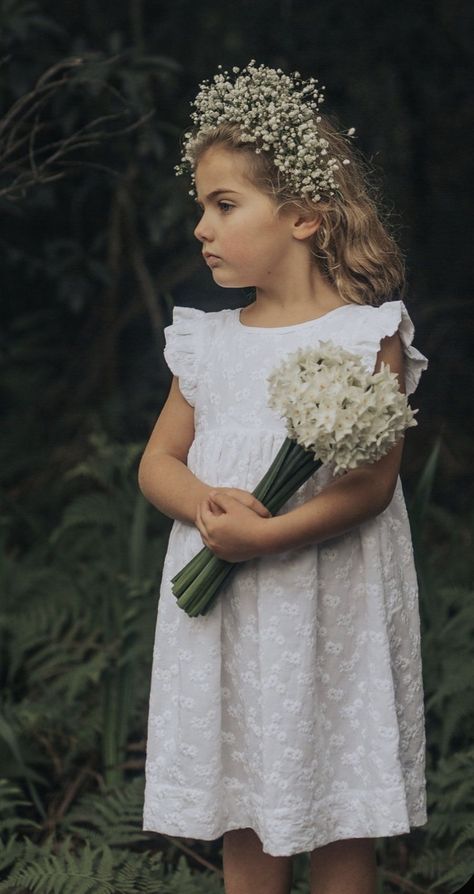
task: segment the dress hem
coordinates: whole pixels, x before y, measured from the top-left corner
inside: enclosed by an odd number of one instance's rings
[[[184,835],[183,830],[171,824],[161,823],[159,829],[153,827],[152,820],[145,820],[142,827],[143,831],[186,839],[209,842],[218,840],[227,832],[242,829],[250,829],[255,832],[262,842],[263,848],[263,853],[276,857],[287,856],[294,856],[301,853],[308,853],[315,849],[335,841],[356,838],[372,838],[376,839],[396,836],[409,833],[412,828],[423,826],[427,821],[427,813],[421,812],[410,820],[409,824],[404,823],[399,826],[379,826],[369,831],[364,827],[355,826],[349,831],[334,832],[324,836],[316,835],[290,847],[267,840],[263,842],[258,827],[258,823],[246,822],[224,824],[220,832],[203,835],[201,830],[189,831]]]

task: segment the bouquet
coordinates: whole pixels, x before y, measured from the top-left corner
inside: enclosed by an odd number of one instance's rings
[[[324,463],[332,463],[334,476],[381,458],[401,437],[406,429],[417,424],[406,397],[399,389],[396,375],[384,364],[379,372],[370,374],[365,368],[361,358],[327,341],[317,347],[301,348],[286,358],[269,376],[269,406],[277,411],[286,420],[287,436],[270,467],[253,492],[272,514],[276,514],[305,481]],[[235,564],[218,558],[205,546],[172,580],[172,590],[180,607],[193,617],[208,612],[221,586],[235,568]]]

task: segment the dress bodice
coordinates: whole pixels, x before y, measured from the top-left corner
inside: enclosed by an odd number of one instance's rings
[[[250,327],[240,322],[240,308],[208,313],[193,308],[175,307],[173,324],[165,330],[166,340],[165,357],[171,369],[179,378],[180,388],[185,398],[194,407],[196,436],[206,431],[237,430],[241,432],[271,431],[277,434],[285,434],[285,422],[268,406],[267,379],[271,372],[287,355],[301,347],[309,347],[328,340],[360,356],[369,370],[373,371],[382,338],[399,332],[405,355],[405,381],[407,393],[414,391],[427,361],[412,345],[413,325],[402,301],[392,301],[377,307],[351,304],[341,306],[314,320],[284,327]]]

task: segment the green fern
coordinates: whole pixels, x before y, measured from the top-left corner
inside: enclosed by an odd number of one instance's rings
[[[70,842],[67,840],[62,843],[57,853],[53,853],[53,844],[52,840],[41,848],[31,846],[25,850],[24,861],[12,871],[8,879],[0,884],[0,891],[8,891],[18,886],[28,892],[39,892],[39,894],[115,894],[113,879],[113,858],[110,849],[106,846],[95,850],[86,845],[78,855],[70,852]],[[128,887],[128,891],[134,890]]]
[[[6,832],[10,833],[20,828],[39,828],[39,824],[28,818],[22,818],[21,813],[23,808],[31,808],[31,802],[25,799],[19,786],[10,782],[9,780],[0,778],[0,831],[4,836]]]
[[[138,685],[138,675],[149,676],[160,562],[164,549],[166,527],[150,538],[147,505],[137,488],[135,466],[140,447],[136,445],[114,445],[101,435],[92,439],[91,455],[65,477],[82,491],[73,494],[56,529],[36,542],[26,556],[7,550],[4,535],[5,560],[1,566],[5,610],[0,620],[5,639],[4,682],[10,705],[10,717],[4,721],[3,737],[17,766],[10,769],[28,779],[33,764],[37,767],[44,761],[44,730],[48,731],[49,753],[56,752],[66,774],[84,760],[84,755],[100,751],[108,785],[118,783],[121,779],[127,741],[134,730],[139,738],[147,701],[146,686]],[[41,811],[41,798],[29,779],[30,795]],[[3,729],[0,724],[0,752]]]
[[[97,528],[108,528],[113,530],[117,525],[116,509],[106,493],[90,492],[76,497],[73,503],[66,508],[61,523],[51,535],[50,541],[53,546],[57,544],[60,539],[68,529],[83,525],[92,527],[95,532]]]
[[[471,845],[470,849],[461,862],[457,862],[447,871],[438,878],[435,884],[435,888],[442,886],[445,891],[449,894],[453,894],[466,884],[474,876],[474,847]]]
[[[16,835],[10,835],[4,843],[0,836],[0,878],[5,878],[5,872],[15,865],[18,865],[19,861],[23,855],[25,847],[24,843],[19,841]]]
[[[166,894],[223,894],[224,889],[222,880],[217,874],[205,873],[193,873],[189,867],[184,856],[181,857],[175,870],[172,875],[168,877],[166,884]]]
[[[63,819],[60,825],[61,831],[98,846],[101,842],[111,847],[118,848],[140,841],[150,841],[150,836],[142,831],[143,800],[144,780],[142,776],[125,783],[121,788],[99,793],[89,793],[84,795]]]
[[[223,886],[219,876],[211,872],[204,873],[191,871],[184,857],[179,860],[177,867],[166,871],[159,854],[126,852],[122,849],[115,851],[106,845],[95,848],[86,843],[80,850],[72,848],[71,840],[67,837],[58,848],[51,839],[40,848],[26,841],[23,853],[16,852],[16,864],[7,878],[0,882],[0,891],[15,894],[20,889],[22,894],[94,894],[222,894]]]
[[[112,853],[107,846],[95,849],[87,845],[80,851],[76,853],[72,850],[69,840],[65,840],[53,853],[54,843],[51,839],[40,848],[28,843],[22,859],[7,879],[0,884],[0,891],[11,891],[17,887],[26,892],[40,892],[40,894],[114,894],[117,890],[114,884],[114,862]],[[133,887],[127,887],[124,891],[133,891]]]

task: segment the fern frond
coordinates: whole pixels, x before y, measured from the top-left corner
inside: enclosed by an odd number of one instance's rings
[[[0,874],[4,876],[4,871],[14,864],[18,863],[25,849],[24,843],[18,840],[17,835],[11,835],[4,843],[0,837]]]
[[[58,848],[51,838],[41,846],[26,842],[22,851],[19,847],[11,856],[16,857],[16,863],[9,876],[0,883],[0,891],[11,894],[21,888],[21,894],[90,894],[169,894],[178,890],[173,883],[173,872],[167,877],[160,855],[148,852],[134,853],[123,848],[114,850],[105,845],[95,848],[86,843],[79,851],[68,836]],[[190,880],[189,890],[195,892],[220,890],[213,888],[195,887]]]
[[[15,811],[17,807],[29,805],[29,802],[25,800],[19,787],[15,784],[4,778],[0,778],[0,817],[2,821],[7,816]]]
[[[115,508],[108,494],[94,492],[78,495],[73,502],[66,508],[60,525],[50,534],[50,541],[53,546],[57,544],[60,539],[67,530],[81,525],[92,526],[96,528],[115,528],[117,521]]]
[[[140,854],[127,853],[127,858],[117,870],[115,876],[116,889],[119,894],[123,894],[127,892],[143,894],[167,894],[168,890],[165,880],[165,871],[160,853],[154,854],[147,851]]]
[[[467,842],[471,847],[474,842],[474,819],[470,819],[466,824],[462,832],[457,836],[456,841],[452,849],[454,854]]]
[[[19,812],[19,808],[32,807],[31,802],[25,799],[19,787],[6,779],[0,779],[0,831],[3,835],[7,832],[15,831],[21,828],[39,828],[39,824]]]
[[[94,850],[87,845],[76,855],[70,849],[70,840],[65,840],[57,853],[52,853],[52,841],[42,847],[37,847],[26,856],[25,863],[15,868],[7,880],[8,887],[5,883],[0,884],[0,890],[6,890],[12,886],[21,887],[29,892],[38,892],[38,894],[115,894],[112,875],[113,859],[110,849],[106,846]]]
[[[184,856],[179,859],[177,867],[173,874],[167,877],[166,882],[166,894],[223,894],[224,889],[222,879],[216,873],[206,872],[193,873],[190,868]]]
[[[441,887],[449,894],[454,894],[470,880],[474,874],[474,846],[469,851],[464,857],[461,862],[458,862],[453,865],[437,879],[434,885],[435,889]]]
[[[138,841],[149,841],[149,836],[142,831],[144,780],[140,776],[121,787],[98,794],[92,793],[83,796],[62,820],[61,828],[68,833],[73,833],[77,836],[91,842],[102,842],[112,847],[122,847]]]

